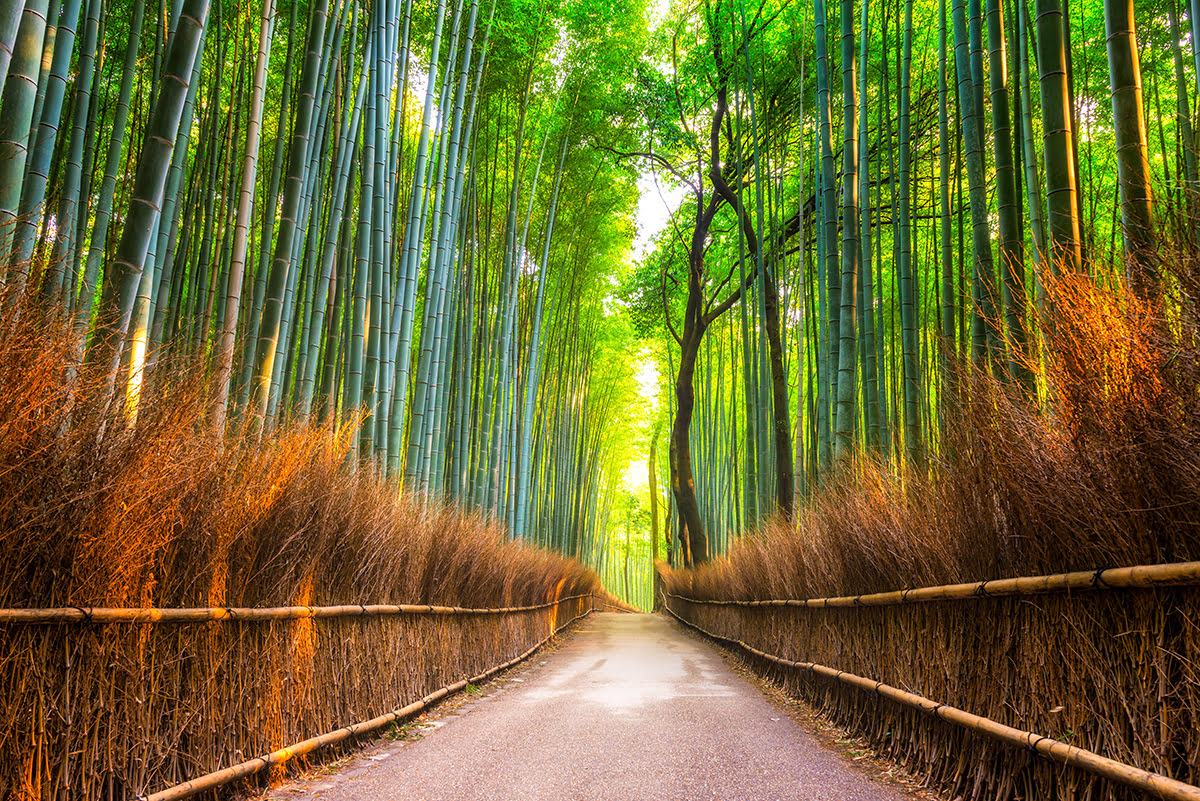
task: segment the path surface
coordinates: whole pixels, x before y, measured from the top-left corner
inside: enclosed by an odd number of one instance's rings
[[[337,801],[693,801],[708,799],[759,801],[894,801],[904,797],[898,789],[875,782],[830,750],[767,699],[756,685],[732,672],[715,649],[661,616],[607,613],[590,616],[563,646],[494,694],[483,698],[421,739],[370,750],[337,773],[274,791],[271,799]]]

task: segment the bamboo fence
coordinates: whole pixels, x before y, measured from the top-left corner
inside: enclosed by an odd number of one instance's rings
[[[475,676],[457,681],[405,706],[374,718],[347,726],[285,747],[244,762],[205,775],[138,799],[138,801],[171,801],[192,796],[204,791],[217,788],[325,747],[378,730],[388,725],[413,716],[441,700],[471,685],[480,683],[505,670],[518,664],[542,648],[555,635],[551,634],[518,656]],[[565,623],[559,628],[564,628],[594,611],[590,608]],[[513,608],[518,611],[539,607]]]
[[[664,605],[672,615],[716,640],[736,645],[792,692],[806,696],[844,726],[868,738],[875,747],[962,799],[1131,799],[1135,798],[1200,799],[1200,593],[1200,563],[1188,562],[1027,577],[831,598],[766,600],[685,597],[686,574],[674,574]],[[897,702],[879,704],[871,695]]]
[[[278,780],[286,761],[347,740],[407,716],[528,656],[559,630],[598,606],[586,580],[563,585],[559,599],[521,606],[474,608],[417,604],[168,609],[57,608],[0,610],[0,798],[40,799],[85,798],[112,801],[175,798],[202,792],[215,799],[214,787],[265,771]]]

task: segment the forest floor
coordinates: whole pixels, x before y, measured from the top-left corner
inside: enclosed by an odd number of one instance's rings
[[[736,799],[750,801],[892,801],[931,797],[896,769],[874,759],[863,746],[830,727],[808,709],[740,668],[738,661],[661,616],[607,613],[593,615],[549,653],[543,653],[486,687],[464,693],[461,699],[390,733],[362,751],[268,792],[262,801],[465,801],[567,799],[590,801]]]

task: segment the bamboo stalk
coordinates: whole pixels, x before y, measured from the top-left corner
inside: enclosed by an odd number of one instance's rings
[[[169,801],[186,797],[227,784],[237,779],[255,774],[272,765],[279,765],[294,757],[303,755],[325,746],[335,744],[356,736],[377,730],[391,723],[413,715],[471,684],[477,684],[504,670],[516,665],[536,652],[561,630],[591,613],[589,609],[556,629],[553,633],[517,657],[471,678],[461,680],[433,692],[419,700],[391,712],[320,735],[221,770],[216,771],[146,796],[140,796],[137,801]],[[581,595],[562,600],[585,597]],[[526,607],[532,609],[543,607]]]
[[[583,593],[537,605],[493,608],[470,608],[408,604],[392,605],[380,604],[366,605],[358,604],[318,607],[302,606],[248,608],[226,607],[176,608],[117,608],[87,607],[0,609],[0,624],[85,623],[183,623],[223,621],[260,621],[403,615],[482,615],[509,614],[543,609],[590,595]]]
[[[1200,585],[1200,561],[1115,568],[1039,576],[986,580],[981,582],[944,585],[849,596],[809,599],[727,600],[701,600],[667,593],[668,597],[695,604],[749,607],[808,607],[827,608],[869,606],[894,606],[935,601],[1051,594],[1060,592]]]
[[[759,658],[787,667],[804,670],[828,677],[932,715],[937,718],[1011,745],[1029,749],[1043,757],[1119,783],[1123,785],[1168,801],[1200,801],[1200,788],[1171,778],[1132,766],[1036,733],[1015,728],[874,680],[815,663],[793,661],[758,650],[739,640],[714,634],[682,618],[667,605],[667,611],[686,625],[715,640],[736,645]]]

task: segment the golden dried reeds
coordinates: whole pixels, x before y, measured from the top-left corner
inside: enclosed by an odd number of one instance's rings
[[[477,608],[536,605],[581,593],[586,596],[553,607],[500,615],[419,615],[186,623],[0,624],[0,799],[133,798],[387,712],[515,657],[591,606],[590,592],[602,593],[595,576],[573,561],[511,542],[497,526],[476,516],[406,498],[369,472],[344,469],[347,434],[327,428],[298,426],[261,440],[215,436],[205,422],[205,372],[194,365],[160,365],[147,377],[135,420],[108,399],[107,383],[82,364],[71,329],[20,298],[1,298],[0,311],[0,607],[251,607],[356,604],[431,604]]]
[[[963,370],[936,463],[925,474],[863,458],[835,476],[792,526],[777,521],[738,542],[728,557],[694,572],[666,572],[666,591],[695,599],[799,599],[855,595],[946,584],[1200,559],[1200,266],[1181,259],[1161,296],[1148,302],[1075,275],[1048,281],[1049,311],[1042,322],[1041,401],[1036,403],[996,378]],[[940,601],[889,606],[751,607],[672,602],[673,610],[705,629],[785,659],[830,666],[1192,784],[1200,784],[1200,595],[1195,586]],[[758,665],[951,795],[965,799],[1123,799],[1137,796],[1118,784],[1048,762],[825,677],[760,661]]]

